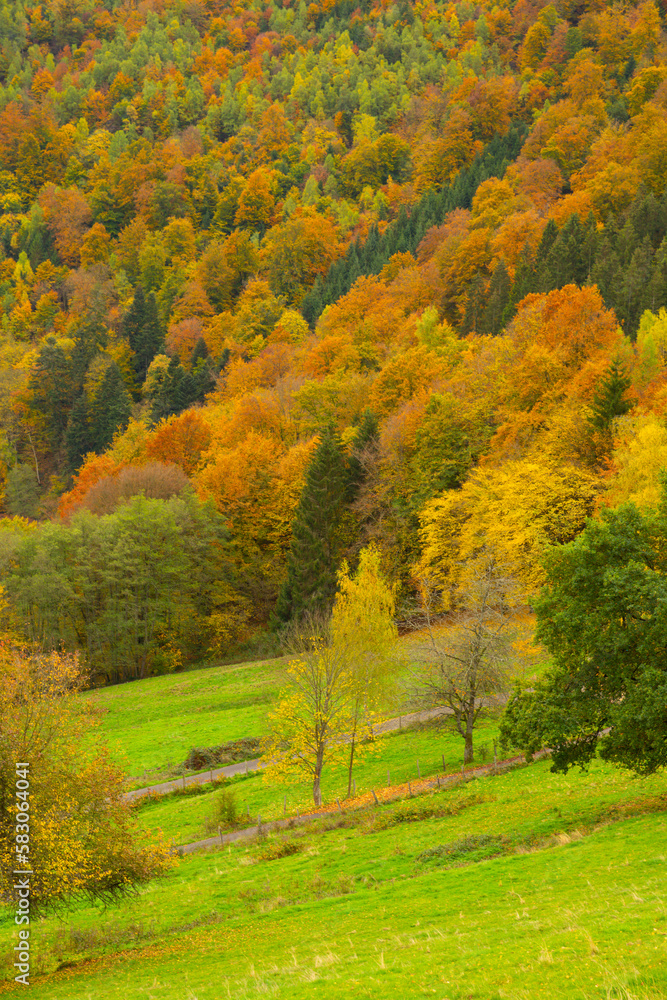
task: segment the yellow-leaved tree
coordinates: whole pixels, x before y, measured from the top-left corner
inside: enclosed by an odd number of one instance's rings
[[[357,573],[353,577],[345,564],[339,575],[339,587],[330,619],[305,616],[292,630],[287,641],[297,654],[288,663],[284,687],[277,708],[269,714],[269,732],[262,742],[265,781],[285,780],[297,773],[306,774],[313,783],[313,799],[316,807],[322,804],[321,777],[325,765],[349,759],[348,782],[351,787],[353,762],[365,737],[372,737],[373,727],[387,699],[396,659],[396,630],[393,620],[393,596],[381,573],[379,553],[374,547],[361,551]]]
[[[351,576],[347,564],[343,564],[338,580],[338,587],[331,618],[331,637],[333,645],[345,653],[350,674],[350,715],[352,724],[349,736],[348,795],[352,792],[353,765],[360,739],[372,738],[374,725],[390,702],[393,680],[397,664],[397,630],[394,620],[394,594],[382,575],[379,550],[372,544],[361,551],[357,572]]]
[[[517,582],[526,597],[538,590],[545,578],[540,559],[548,545],[568,542],[578,535],[593,512],[600,485],[599,480],[587,471],[572,465],[559,466],[527,460],[507,461],[499,469],[483,466],[475,469],[460,490],[446,492],[425,504],[421,512],[422,557],[415,573],[417,578],[430,578],[441,593],[442,606],[445,610],[457,604],[457,591],[466,587],[472,570],[486,560],[489,552]]]
[[[169,869],[175,861],[165,845],[140,844],[129,806],[123,802],[124,776],[102,748],[90,749],[88,737],[96,718],[90,703],[78,697],[87,679],[76,656],[20,652],[4,640],[0,641],[0,893],[5,901],[25,897],[25,887],[17,889],[16,869],[29,870],[30,915],[60,908],[80,898],[105,903],[135,890],[137,886]]]
[[[615,428],[616,436],[610,462],[612,471],[603,498],[604,505],[613,507],[630,500],[643,510],[659,507],[661,497],[661,475],[667,467],[667,427],[663,418],[655,414],[627,415],[618,420]]]

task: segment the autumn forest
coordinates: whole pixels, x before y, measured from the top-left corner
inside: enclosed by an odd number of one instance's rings
[[[513,575],[529,604],[544,580],[544,551],[579,536],[589,518],[631,499],[644,511],[660,502],[660,470],[667,462],[667,33],[661,3],[590,0],[460,0],[360,0],[56,0],[47,4],[2,0],[0,7],[0,550],[3,628],[46,647],[84,650],[97,684],[133,679],[257,647],[314,601],[331,601],[337,568],[374,542],[395,593],[398,620],[417,616],[426,599],[452,609],[461,603],[471,568],[488,552]]]

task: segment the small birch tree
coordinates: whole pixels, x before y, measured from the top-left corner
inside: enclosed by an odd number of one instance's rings
[[[320,622],[317,627],[310,618],[311,633],[306,625],[302,625],[298,638],[308,647],[287,665],[287,687],[282,691],[278,707],[269,714],[269,733],[262,741],[263,757],[266,763],[265,780],[285,780],[295,772],[305,773],[312,782],[314,805],[322,805],[321,778],[324,763],[342,759],[346,752],[346,740],[352,724],[350,710],[352,695],[351,677],[347,659],[339,649],[330,644],[328,623]]]
[[[338,590],[330,620],[307,617],[291,632],[291,646],[298,653],[287,666],[287,683],[276,709],[269,713],[269,734],[262,743],[266,780],[283,780],[295,772],[305,773],[313,783],[314,805],[321,805],[321,776],[324,765],[348,759],[348,796],[351,790],[353,764],[365,738],[372,738],[374,724],[387,700],[395,663],[396,630],[393,620],[393,595],[381,575],[379,554],[374,547],[361,551],[357,573],[351,576],[345,564],[338,576]]]
[[[350,576],[348,565],[344,564],[339,574],[338,587],[331,618],[331,635],[333,644],[347,660],[350,677],[350,710],[351,726],[349,734],[348,798],[351,794],[355,753],[359,754],[360,740],[373,737],[373,726],[389,702],[394,674],[397,664],[397,630],[394,621],[394,597],[381,572],[379,551],[374,545],[361,551],[356,575]]]

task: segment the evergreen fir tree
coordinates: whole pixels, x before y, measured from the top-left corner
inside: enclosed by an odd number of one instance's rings
[[[203,361],[209,358],[209,351],[206,343],[203,337],[199,337],[195,345],[192,357],[191,367],[194,369],[199,361]]]
[[[633,406],[632,402],[624,397],[631,384],[631,380],[625,373],[619,361],[614,360],[597,387],[590,407],[591,415],[588,419],[588,423],[593,429],[605,434],[610,433],[614,419],[629,412]]]
[[[660,245],[667,229],[667,205],[663,197],[659,203],[651,191],[640,190],[629,209],[628,217],[639,239],[649,238],[655,250]]]
[[[123,380],[120,370],[113,361],[109,366],[105,374],[96,397],[90,408],[89,418],[92,449],[99,453],[111,444],[114,433],[119,430],[124,430],[129,421],[131,410],[131,398]]]
[[[152,292],[145,298],[145,305],[144,318],[140,328],[137,333],[133,349],[135,353],[133,364],[138,380],[142,385],[145,380],[148,369],[155,355],[161,351],[164,343],[164,337],[158,313],[157,303],[154,293]]]
[[[594,215],[590,213],[582,229],[582,237],[580,257],[581,262],[580,283],[585,284],[590,283],[591,275],[598,254],[601,238],[597,228],[597,224]]]
[[[82,463],[86,454],[94,450],[93,445],[86,397],[83,393],[76,401],[71,410],[65,437],[65,444],[68,462],[71,470],[76,471]]]
[[[561,288],[565,285],[572,284],[583,285],[588,275],[588,267],[582,256],[583,233],[578,215],[574,214],[567,221],[559,233],[548,254],[541,290],[546,291]]]
[[[510,279],[504,263],[501,259],[495,268],[490,282],[487,306],[484,313],[480,327],[481,333],[496,335],[501,331],[503,316],[510,300]]]
[[[543,233],[534,258],[534,269],[535,273],[534,286],[524,293],[524,295],[531,291],[535,291],[539,288],[542,289],[548,283],[547,274],[547,262],[553,246],[558,236],[559,232],[558,228],[553,219],[549,219]],[[512,298],[515,298],[514,293]]]
[[[292,525],[292,540],[287,562],[287,578],[279,594],[275,614],[277,624],[300,618],[305,612],[330,609],[336,592],[337,574],[342,553],[342,537],[341,524],[349,488],[349,474],[340,440],[331,425],[321,432],[319,444],[308,466],[301,498]]]
[[[624,330],[629,336],[634,337],[638,328],[641,315],[647,306],[647,294],[653,271],[653,248],[648,235],[634,252],[629,265],[623,275],[620,298],[616,312]]]
[[[486,290],[484,280],[478,272],[471,281],[466,300],[466,307],[462,325],[462,332],[467,335],[471,332],[478,332],[481,327],[482,319],[485,309]]]
[[[135,291],[134,297],[129,309],[123,321],[122,328],[123,334],[127,337],[131,350],[136,351],[139,336],[146,319],[146,302],[144,290],[142,286],[138,285]]]
[[[599,243],[596,258],[591,270],[591,282],[598,287],[606,305],[611,308],[615,307],[619,295],[621,284],[620,266],[618,258],[613,248],[610,235],[605,231]]]
[[[362,415],[356,437],[354,440],[348,464],[349,474],[348,502],[352,502],[356,497],[365,477],[365,471],[363,457],[368,450],[376,450],[379,440],[378,419],[370,409],[366,409]]]
[[[123,322],[123,332],[128,339],[130,347],[134,353],[133,366],[139,385],[144,383],[148,368],[155,355],[161,350],[164,342],[163,334],[158,314],[157,303],[153,292],[146,296],[141,285],[137,285],[131,306]]]
[[[50,446],[54,450],[59,448],[67,427],[69,414],[76,391],[71,361],[53,336],[48,336],[41,347],[28,383],[28,395],[31,407],[43,416],[45,433]]]
[[[631,261],[635,251],[640,242],[633,224],[629,219],[616,235],[615,242],[615,251],[619,261],[620,266],[624,269],[628,267]]]

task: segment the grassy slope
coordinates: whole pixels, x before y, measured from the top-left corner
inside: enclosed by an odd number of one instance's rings
[[[417,779],[418,771],[424,776],[442,773],[443,755],[449,771],[460,769],[463,755],[463,740],[450,726],[410,729],[379,739],[365,756],[356,762],[354,769],[357,796],[387,786],[389,777],[393,786]],[[201,786],[202,794],[172,796],[147,802],[138,811],[140,822],[151,831],[159,830],[176,844],[188,843],[212,834],[204,826],[206,818],[213,814],[218,787],[208,784]],[[249,814],[253,822],[259,814],[264,820],[282,816],[286,798],[288,815],[294,815],[297,807],[302,812],[313,809],[312,794],[309,784],[302,779],[283,785],[265,782],[261,773],[252,773],[227,783],[226,787],[234,793],[241,819]],[[323,779],[323,796],[325,803],[346,799],[348,779],[346,765],[325,768]],[[476,748],[485,750],[484,759],[492,758],[492,741],[497,735],[497,721],[489,717],[479,728],[476,739]]]
[[[455,814],[393,824],[387,819],[405,806],[368,810],[357,827],[289,835],[301,852],[272,861],[261,859],[274,841],[189,857],[168,878],[150,885],[137,900],[101,915],[86,907],[76,911],[65,928],[50,918],[34,934],[46,969],[57,960],[94,956],[92,961],[34,982],[41,1000],[119,1000],[128,996],[170,1000],[215,1000],[266,996],[298,998],[389,997],[494,998],[606,998],[615,976],[637,978],[654,985],[654,997],[667,995],[667,897],[664,811],[640,813],[665,807],[665,777],[634,780],[597,762],[589,775],[554,776],[545,761],[505,776],[486,779],[418,801],[447,808],[465,806]],[[448,860],[463,867],[442,867],[446,858],[418,861],[422,851],[485,832],[505,839],[490,847],[505,853],[483,861],[489,847]],[[12,928],[8,918],[0,926],[3,955],[6,961]],[[609,814],[619,821],[599,826]],[[20,995],[11,985],[6,995]]]
[[[211,746],[247,736],[260,736],[264,732],[267,707],[278,693],[283,660],[268,661],[207,668],[133,682],[93,692],[89,695],[104,712],[101,729],[103,737],[108,740],[113,755],[132,776],[182,764],[193,746]]]

